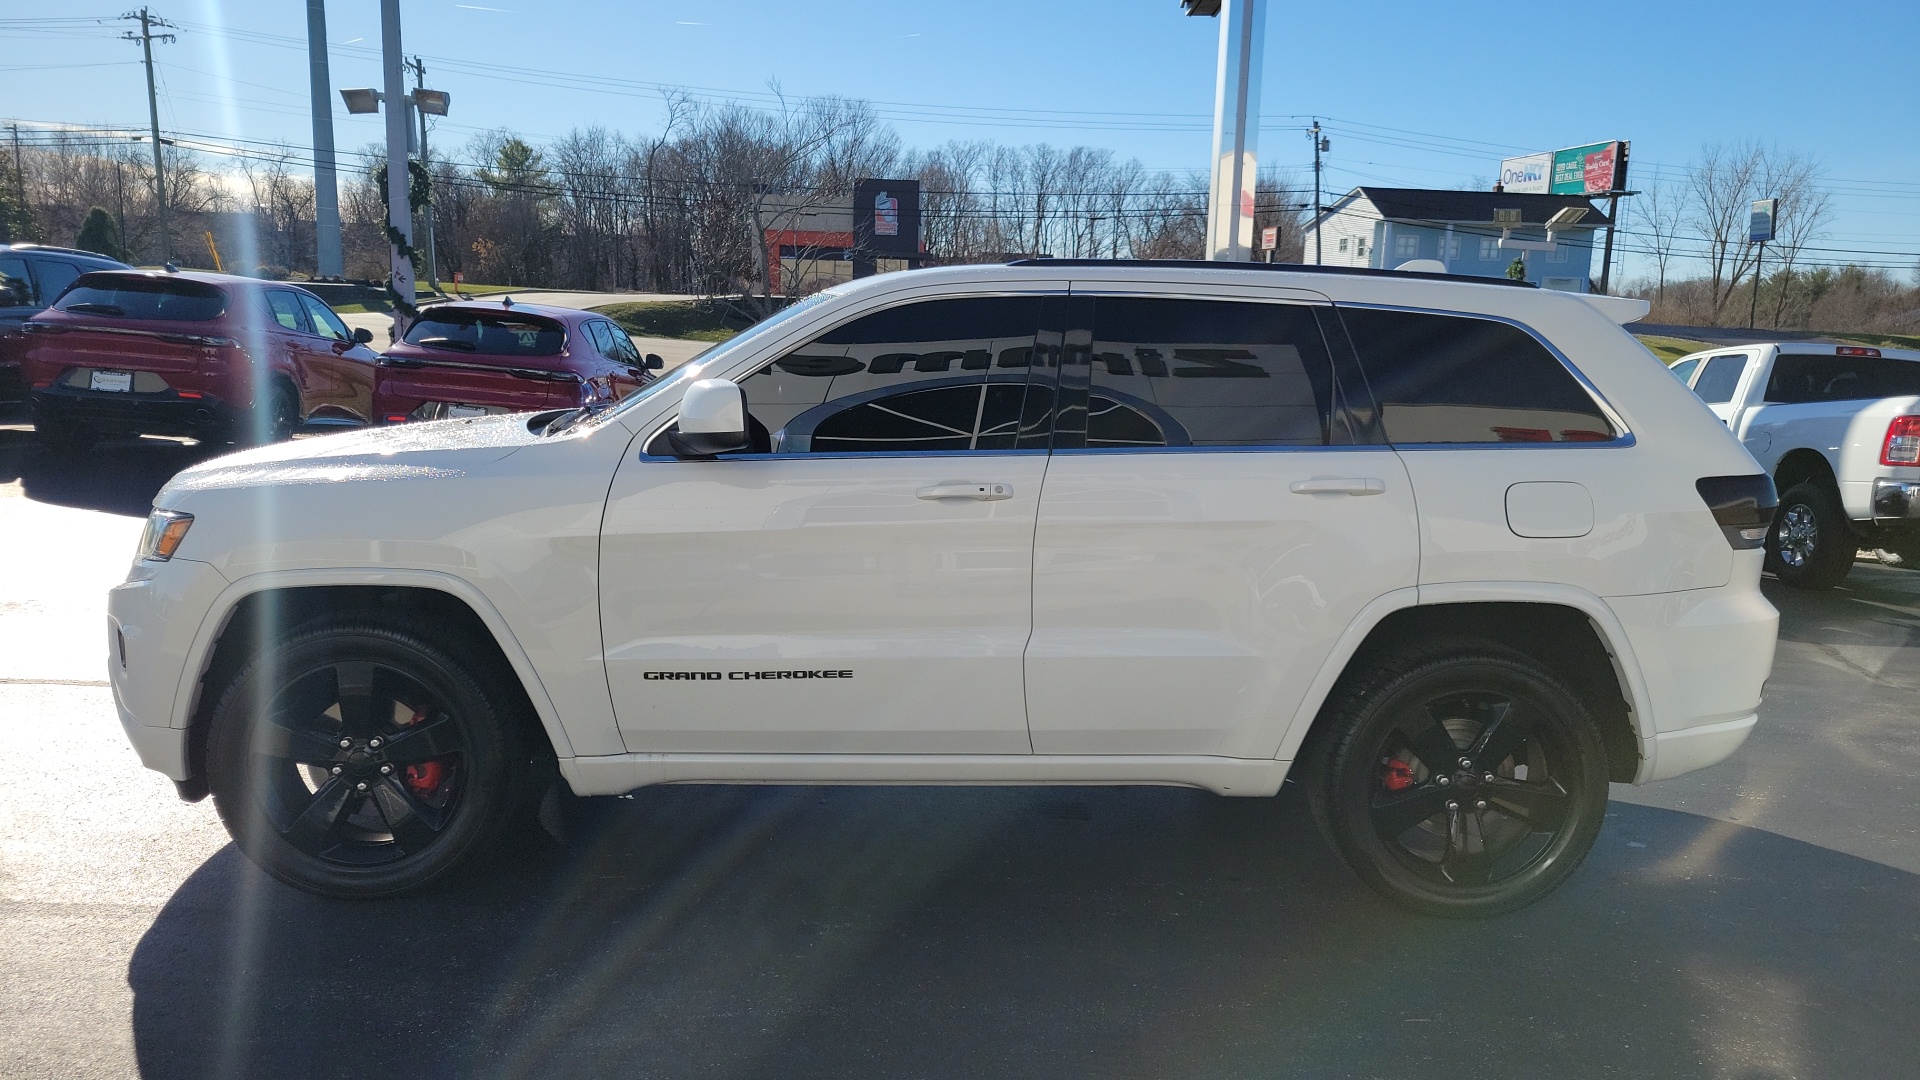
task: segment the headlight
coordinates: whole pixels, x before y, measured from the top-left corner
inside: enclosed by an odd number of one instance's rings
[[[162,561],[170,560],[192,525],[194,517],[190,514],[156,508],[149,517],[140,543],[138,558],[147,560]]]

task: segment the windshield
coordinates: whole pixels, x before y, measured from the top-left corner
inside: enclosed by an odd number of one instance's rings
[[[565,330],[559,322],[541,316],[510,311],[433,310],[429,309],[409,328],[404,338],[405,343],[424,347],[487,355],[514,356],[545,356],[558,354],[564,346]]]
[[[719,354],[743,346],[748,346],[774,331],[786,322],[818,305],[837,293],[833,290],[826,290],[799,301],[751,326],[728,340],[709,346],[667,375],[658,379],[622,400],[618,406],[608,412],[608,416],[619,415],[641,402],[668,390],[704,376],[704,371]]]
[[[191,280],[92,274],[81,277],[54,305],[57,310],[127,319],[178,322],[203,322],[217,318],[226,311],[227,297],[223,291],[212,285]]]

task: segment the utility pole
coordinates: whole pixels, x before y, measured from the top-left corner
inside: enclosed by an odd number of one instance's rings
[[[1322,136],[1320,124],[1316,116],[1309,131],[1314,154],[1314,261],[1316,266],[1322,264],[1321,223],[1321,216],[1324,209],[1322,202],[1322,153],[1330,148],[1330,141]]]
[[[153,146],[156,219],[159,235],[161,260],[163,264],[172,262],[162,147],[158,121],[156,83],[151,45],[155,39],[169,44],[177,39],[174,34],[153,34],[154,27],[173,28],[173,24],[151,14],[149,8],[143,7],[136,12],[130,12],[122,16],[122,20],[137,20],[140,25],[139,33],[129,32],[122,35],[124,40],[141,42],[146,75],[150,115],[150,129]]]
[[[412,234],[407,157],[410,119],[404,80],[399,0],[381,0],[381,17],[387,157],[388,238],[390,245],[390,287],[394,309],[393,339],[400,340],[414,315],[415,279],[411,260]]]
[[[344,273],[332,114],[329,61],[324,0],[307,0],[308,43],[314,162],[316,244],[316,277],[337,279]]]
[[[437,263],[435,246],[434,217],[431,197],[422,215],[422,224],[424,235],[425,255],[424,259],[428,282],[436,293],[441,292],[437,277]],[[415,94],[414,109],[418,116],[419,127],[418,148],[418,159],[430,188],[431,174],[427,143],[427,111],[419,105],[420,94]],[[408,66],[414,71],[416,78],[416,91],[424,89],[424,62],[417,54]]]
[[[1758,242],[1750,304],[1749,329],[1755,328],[1757,312],[1757,298],[1762,276],[1761,270],[1764,258],[1764,252],[1766,241],[1762,240]]]

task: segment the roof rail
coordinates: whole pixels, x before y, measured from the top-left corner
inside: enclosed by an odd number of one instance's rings
[[[1358,267],[1256,262],[1233,262],[1178,259],[1143,259],[1026,258],[1011,261],[1006,265],[1017,266],[1089,267],[1138,267],[1179,269],[1250,270],[1427,280],[1527,288],[1539,288],[1533,283],[1521,280],[1454,274]]]
[[[119,262],[110,257],[100,253],[78,248],[43,244],[32,242],[20,242],[7,245],[15,250],[32,250],[65,254],[79,255],[110,262]]]

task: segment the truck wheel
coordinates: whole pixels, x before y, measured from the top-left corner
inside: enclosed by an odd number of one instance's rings
[[[1563,683],[1527,658],[1492,642],[1469,641],[1397,652],[1382,658],[1359,676],[1345,681],[1319,722],[1327,725],[1305,762],[1304,785],[1316,819],[1344,861],[1367,884],[1387,899],[1420,913],[1451,917],[1483,917],[1507,912],[1536,901],[1564,881],[1586,856],[1602,824],[1608,795],[1607,757],[1595,725],[1579,700]]]
[[[1795,485],[1783,494],[1766,543],[1766,569],[1774,573],[1783,584],[1800,589],[1821,590],[1832,588],[1846,577],[1854,562],[1858,541],[1835,494],[1824,483],[1808,482]]]
[[[273,877],[313,894],[354,899],[385,897],[420,889],[499,841],[525,804],[521,728],[503,704],[515,698],[488,678],[484,666],[438,644],[431,630],[345,615],[307,625],[259,652],[227,686],[212,714],[207,775],[218,813],[241,849]]]

